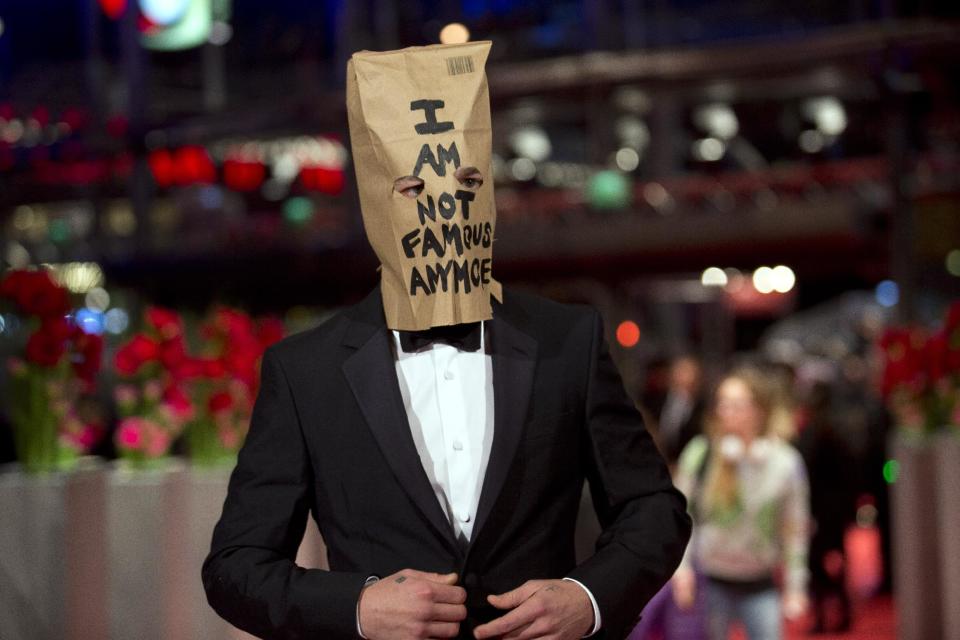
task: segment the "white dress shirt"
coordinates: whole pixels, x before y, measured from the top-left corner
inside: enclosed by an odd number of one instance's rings
[[[412,435],[423,466],[435,494],[458,538],[465,544],[471,537],[484,477],[492,444],[494,428],[492,369],[492,357],[485,351],[483,326],[481,322],[481,345],[478,351],[462,351],[451,345],[437,342],[412,353],[404,352],[400,346],[399,332],[393,331],[397,376]]]
[[[492,359],[486,348],[485,323],[481,323],[480,349],[474,352],[461,350],[448,344],[437,342],[413,352],[403,352],[398,331],[392,330],[397,377],[412,436],[422,464],[436,497],[461,543],[467,544],[472,536],[480,495],[493,441],[494,427],[494,405]],[[585,638],[595,634],[600,628],[600,611],[592,594],[580,581],[564,578],[581,586],[586,592],[593,606],[594,626]]]

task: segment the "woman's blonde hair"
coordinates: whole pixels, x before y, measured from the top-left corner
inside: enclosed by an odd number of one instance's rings
[[[794,423],[786,389],[777,377],[754,366],[740,366],[722,377],[714,390],[712,406],[705,423],[705,432],[711,443],[707,470],[703,483],[703,507],[709,513],[730,513],[735,507],[739,498],[739,484],[737,478],[737,464],[721,455],[719,440],[721,435],[716,412],[717,391],[726,382],[733,379],[743,382],[749,390],[751,398],[763,415],[760,436],[790,440],[794,434]]]

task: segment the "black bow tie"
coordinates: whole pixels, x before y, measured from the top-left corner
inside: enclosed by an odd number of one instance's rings
[[[464,351],[476,351],[480,349],[481,343],[481,331],[480,322],[458,324],[433,327],[427,330],[415,331],[398,331],[401,348],[405,352],[414,352],[435,343],[445,343]]]

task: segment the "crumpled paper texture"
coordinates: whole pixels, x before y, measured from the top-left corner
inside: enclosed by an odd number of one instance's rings
[[[415,47],[385,52],[355,52],[347,66],[347,102],[349,127],[364,226],[368,238],[381,263],[381,291],[388,328],[402,330],[418,330],[492,318],[490,294],[501,300],[501,285],[492,277],[492,251],[496,218],[491,160],[492,142],[488,86],[484,70],[491,43],[482,41],[463,44]],[[423,180],[423,191],[414,199],[393,190],[396,179],[411,175]],[[460,167],[476,167],[484,179],[482,185],[472,188],[459,181],[454,173]]]

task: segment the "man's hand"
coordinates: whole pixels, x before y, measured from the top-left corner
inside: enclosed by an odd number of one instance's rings
[[[459,623],[466,618],[466,591],[461,587],[455,586],[458,578],[456,572],[444,575],[405,569],[364,588],[359,599],[359,621],[363,634],[370,640],[422,640],[426,638],[454,638],[459,632]]]
[[[534,639],[573,640],[583,637],[593,626],[593,608],[587,593],[577,583],[560,580],[530,580],[517,588],[504,594],[488,596],[488,601],[497,608],[510,611],[504,615],[474,629],[474,636],[479,639],[501,637],[505,640],[530,640]]]

